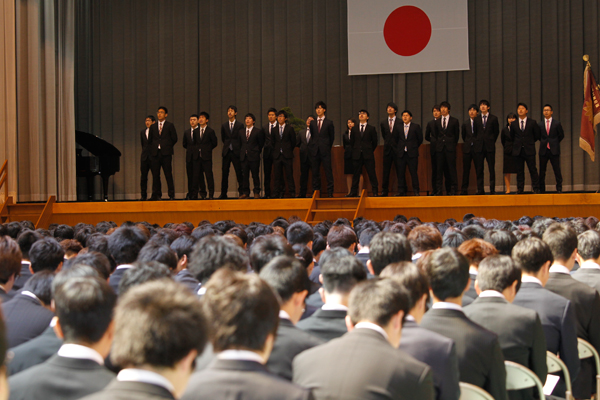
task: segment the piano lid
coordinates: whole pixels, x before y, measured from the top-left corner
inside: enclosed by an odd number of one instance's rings
[[[76,143],[78,144],[94,155],[99,157],[102,156],[115,156],[120,157],[121,153],[115,146],[101,138],[91,134],[84,132],[80,131],[76,131]]]

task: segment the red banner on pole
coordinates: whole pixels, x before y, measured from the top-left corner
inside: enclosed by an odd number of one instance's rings
[[[584,70],[584,101],[582,113],[580,139],[579,142],[581,148],[588,153],[592,161],[595,161],[595,137],[596,127],[600,122],[600,93],[599,88],[589,63]]]

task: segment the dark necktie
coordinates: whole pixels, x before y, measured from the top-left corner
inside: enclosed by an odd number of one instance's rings
[[[322,122],[322,121],[320,118],[318,121],[318,133],[320,133]]]
[[[250,129],[247,129],[246,135],[246,139],[248,142],[250,134]]]
[[[524,131],[524,120],[521,120],[521,131]]]
[[[483,115],[483,124],[484,130],[486,126],[487,116],[486,114],[484,117]]]
[[[393,128],[393,120],[391,117],[389,120],[389,127],[390,133],[392,132]]]
[[[444,117],[443,120],[443,129],[445,130],[447,125],[446,124],[446,117]]]
[[[361,139],[364,133],[364,125],[361,125],[360,131],[361,135]]]

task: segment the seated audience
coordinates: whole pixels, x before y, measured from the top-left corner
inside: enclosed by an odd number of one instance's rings
[[[367,267],[372,275],[378,276],[384,268],[391,264],[406,261],[411,261],[412,253],[411,245],[405,236],[397,233],[387,232],[383,231],[375,235],[371,241],[370,246],[370,258],[367,263]]]
[[[498,250],[498,254],[509,256],[511,256],[512,249],[517,242],[517,239],[513,233],[509,231],[505,230],[497,229],[489,230],[485,233],[483,240],[490,243]]]
[[[412,249],[412,261],[415,262],[420,258],[422,253],[428,250],[436,250],[442,246],[442,236],[438,230],[432,226],[422,225],[418,225],[411,231],[407,237]]]
[[[484,259],[489,256],[497,253],[497,251],[492,244],[481,239],[474,238],[476,239],[471,239],[464,242],[458,247],[458,251],[466,257],[469,262],[469,266],[470,284],[469,289],[464,293],[462,305],[465,306],[473,302],[477,297],[474,285],[477,277],[479,263]]]
[[[119,284],[119,293],[121,294],[126,292],[131,288],[150,281],[165,279],[170,280],[172,276],[167,266],[157,261],[149,261],[147,262],[136,262],[131,266],[133,267],[126,270]]]
[[[261,269],[275,257],[283,255],[291,257],[295,254],[291,245],[287,242],[285,238],[279,235],[275,235],[266,235],[256,238],[253,242],[250,252],[250,262],[252,269],[255,273],[260,273]]]
[[[18,244],[15,240],[7,236],[0,236],[0,299],[4,304],[13,298],[9,293],[13,287],[15,281],[18,277],[21,269],[22,254]]]
[[[290,245],[303,244],[312,249],[314,235],[312,227],[308,223],[301,221],[290,224],[286,232],[286,237]]]
[[[167,244],[161,244],[149,241],[140,251],[137,260],[139,262],[145,262],[156,261],[168,267],[171,275],[175,276],[179,273],[178,269],[179,265],[176,253]]]
[[[135,262],[141,249],[146,243],[148,239],[138,227],[122,226],[114,231],[108,238],[108,248],[117,266],[110,278],[109,282],[115,293],[119,294],[119,283],[124,273],[127,269],[131,268],[131,264]]]
[[[59,242],[65,253],[64,259],[69,259],[76,256],[83,248],[83,246],[77,240],[73,239],[65,239]]]
[[[21,232],[16,240],[20,248],[22,255],[21,268],[20,273],[17,277],[13,285],[11,296],[22,288],[27,280],[33,275],[30,268],[31,264],[29,254],[31,247],[35,242],[44,238],[41,234],[32,230],[26,229]]]
[[[59,272],[64,261],[64,251],[58,242],[53,239],[45,238],[35,242],[31,247],[29,251],[29,256],[31,264],[30,267],[30,272],[33,274],[43,271]]]
[[[588,230],[577,237],[577,260],[580,268],[572,274],[573,278],[594,288],[600,292],[600,233],[594,230]]]
[[[356,256],[361,262],[366,269],[367,267],[367,263],[370,257],[370,243],[373,238],[379,231],[373,228],[369,227],[361,231],[359,238],[359,241],[357,247],[358,251]]]
[[[353,229],[348,226],[343,224],[332,226],[329,231],[326,238],[327,242],[327,248],[332,249],[337,247],[341,247],[348,250],[354,255],[357,239],[356,234]]]
[[[197,239],[190,235],[182,235],[173,242],[170,247],[176,253],[178,261],[178,273],[173,279],[189,288],[192,292],[195,290],[199,283],[197,279],[191,274],[187,267],[190,261],[192,252]]]

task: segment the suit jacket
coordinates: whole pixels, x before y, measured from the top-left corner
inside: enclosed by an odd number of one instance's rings
[[[435,150],[436,137],[435,134],[435,126],[436,120],[434,119],[430,121],[429,121],[426,128],[425,135],[425,139],[430,142],[431,146],[431,150]]]
[[[352,148],[350,140],[349,131],[347,131],[342,133],[342,138],[344,150],[344,159],[352,159]]]
[[[267,124],[262,127],[265,137],[265,141],[263,149],[263,158],[272,158],[272,140],[270,130],[270,123]],[[277,126],[277,123],[275,123],[275,127],[274,130]]]
[[[168,399],[175,400],[173,394],[163,387],[143,382],[121,381],[114,379],[102,390],[91,395],[87,396],[82,399],[89,400],[151,400]]]
[[[308,350],[298,355],[293,361],[294,382],[311,390],[316,400],[325,399],[433,399],[435,394],[432,375],[430,367],[416,360],[401,350],[394,349],[380,333],[370,329],[360,328],[328,343]]]
[[[54,315],[52,312],[42,306],[39,300],[33,298],[23,294],[20,294],[8,302],[2,305],[6,327],[6,335],[8,347],[11,348],[28,341],[40,335],[49,325]]]
[[[488,114],[485,127],[484,129],[483,122],[483,118],[481,114],[478,114],[475,118],[475,124],[477,125],[477,129],[478,135],[482,136],[483,148],[481,149],[476,149],[476,153],[485,150],[486,152],[495,153],[495,144],[500,133],[498,117],[489,113]]]
[[[280,318],[277,334],[272,352],[266,365],[269,371],[281,377],[290,381],[292,380],[292,361],[297,355],[306,350],[324,343],[323,341],[300,329],[295,327],[293,323],[287,319]]]
[[[251,400],[258,399],[265,400],[272,399],[291,400],[308,399],[312,398],[310,392],[269,372],[265,366],[253,361],[231,360],[223,360],[217,359],[207,368],[192,375],[189,381],[188,388],[180,400],[222,399]]]
[[[341,336],[348,332],[345,322],[345,318],[348,312],[341,310],[327,310],[319,309],[314,314],[307,318],[298,322],[297,327],[326,342],[330,340]]]
[[[260,161],[260,157],[262,149],[264,145],[265,140],[264,133],[261,129],[257,127],[253,127],[251,131],[248,139],[246,139],[246,128],[242,129],[240,132],[241,149],[240,152],[240,160],[243,161],[247,158],[251,162]]]
[[[398,157],[402,157],[405,153],[405,147],[407,150],[408,156],[412,158],[419,156],[418,147],[422,144],[423,140],[423,134],[420,125],[411,122],[408,131],[406,138],[404,132],[404,123],[400,120],[398,131],[398,139],[396,147],[396,153]],[[396,130],[396,126],[394,126],[394,130]]]
[[[374,159],[374,152],[377,146],[378,142],[377,132],[374,126],[366,124],[364,133],[360,134],[360,122],[352,130],[350,140],[352,148],[352,156],[353,160],[359,160],[362,154],[364,159]]]
[[[109,281],[109,285],[112,287],[116,294],[120,293],[119,292],[118,287],[123,275],[128,268],[117,268],[110,276]]]
[[[470,383],[482,388],[492,395],[496,400],[507,399],[506,382],[506,374],[503,357],[497,335],[487,330],[470,320],[462,311],[449,309],[431,309],[426,313],[421,322],[421,326],[454,340],[458,357],[460,381]]]
[[[13,297],[2,288],[0,288],[0,297],[1,303],[5,303],[11,300],[12,298]]]
[[[174,146],[178,140],[177,133],[174,124],[168,121],[164,121],[162,132],[159,135],[159,123],[158,120],[155,124],[151,125],[149,133],[150,142],[149,145],[150,156],[156,156],[160,153],[162,155],[174,155]]]
[[[325,117],[322,122],[320,134],[318,130],[317,120],[318,118],[311,121],[309,126],[311,131],[311,143],[309,143],[309,153],[314,159],[319,153],[323,157],[330,156],[332,147],[335,140],[335,131],[333,122],[329,119]]]
[[[273,133],[271,138],[272,144],[272,155],[273,159],[277,159],[281,153],[285,159],[292,159],[294,155],[293,151],[296,146],[296,136],[295,132],[293,128],[290,124],[286,123],[283,130],[283,135],[281,136],[279,132],[280,128],[279,124],[277,125],[275,133]]]
[[[518,156],[523,147],[527,156],[535,156],[536,152],[535,147],[535,142],[540,140],[540,130],[538,125],[535,120],[528,117],[523,130],[521,132],[520,123],[520,118],[518,118],[510,124],[510,133],[513,144],[513,156]]]
[[[463,146],[463,153],[481,153],[483,150],[483,135],[479,131],[479,126],[475,123],[475,119],[473,119],[473,128],[471,125],[471,119],[469,118],[462,123],[461,130],[461,135],[464,141]]]
[[[11,349],[13,357],[7,365],[10,377],[29,368],[44,362],[57,353],[64,342],[57,337],[52,327],[48,327],[42,334],[35,338]]]
[[[115,375],[94,361],[87,359],[66,358],[56,355],[45,362],[9,378],[10,394],[10,400],[74,400],[99,391],[108,385]]]
[[[223,143],[222,156],[225,157],[231,146],[233,151],[234,155],[239,157],[241,147],[240,134],[239,132],[244,129],[244,125],[240,122],[236,120],[234,124],[233,130],[230,130],[230,121],[228,120],[222,124],[221,129],[221,138]]]
[[[206,125],[202,138],[200,134],[202,128],[199,126],[193,131],[193,136],[190,128],[185,131],[183,141],[183,147],[186,148],[186,162],[191,162],[193,158],[195,160],[201,158],[204,160],[212,160],[212,150],[218,146],[218,140],[213,129]]]
[[[194,291],[200,282],[191,274],[187,268],[182,270],[173,278],[176,282],[178,282],[185,286],[191,291],[195,293]]]
[[[560,155],[560,143],[564,138],[564,132],[562,126],[560,122],[553,118],[550,127],[550,131],[548,135],[546,128],[546,119],[544,118],[539,122],[540,138],[539,156],[547,155]],[[548,151],[548,144],[550,144],[550,148]]]
[[[398,152],[397,148],[397,144],[400,134],[404,135],[403,134],[403,121],[398,117],[395,118],[392,132],[390,132],[389,125],[389,117],[380,122],[380,128],[382,136],[384,142],[384,155],[390,155]]]
[[[450,116],[447,119],[447,124],[446,129],[442,129],[442,121],[444,117],[442,116],[435,121],[433,135],[435,136],[436,152],[456,152],[456,146],[458,142],[460,134],[460,124],[457,118]]]
[[[462,302],[462,306],[464,307],[471,304],[474,300],[478,298],[478,295],[475,289],[474,285],[476,278],[477,280],[477,275],[471,274],[470,275],[470,283],[469,288],[463,295]]]
[[[432,370],[437,400],[456,400],[460,398],[459,377],[459,368],[455,345],[452,340],[434,332],[421,327],[415,321],[405,320],[402,330],[402,335],[399,349],[407,353],[416,359],[430,366]]]
[[[306,162],[309,156],[309,142],[307,142],[307,133],[310,128],[306,127],[308,128],[304,128],[297,133],[296,142],[296,147],[299,147],[300,151],[299,152],[301,162]],[[310,142],[314,141],[313,140],[311,135],[311,137]]]
[[[141,130],[140,135],[141,147],[142,145],[141,161],[147,161],[150,157],[150,128],[148,128],[149,130],[149,134],[147,138],[146,135],[146,128],[145,128]]]
[[[501,142],[503,146],[503,153],[505,154],[512,155],[513,149],[513,145],[512,138],[509,127],[504,127],[502,131],[501,138]]]
[[[22,263],[19,277],[16,278],[12,288],[9,292],[10,295],[13,296],[22,288],[32,275],[30,268],[30,263]]]
[[[580,268],[571,275],[575,279],[586,284],[600,292],[600,269],[584,268]]]

